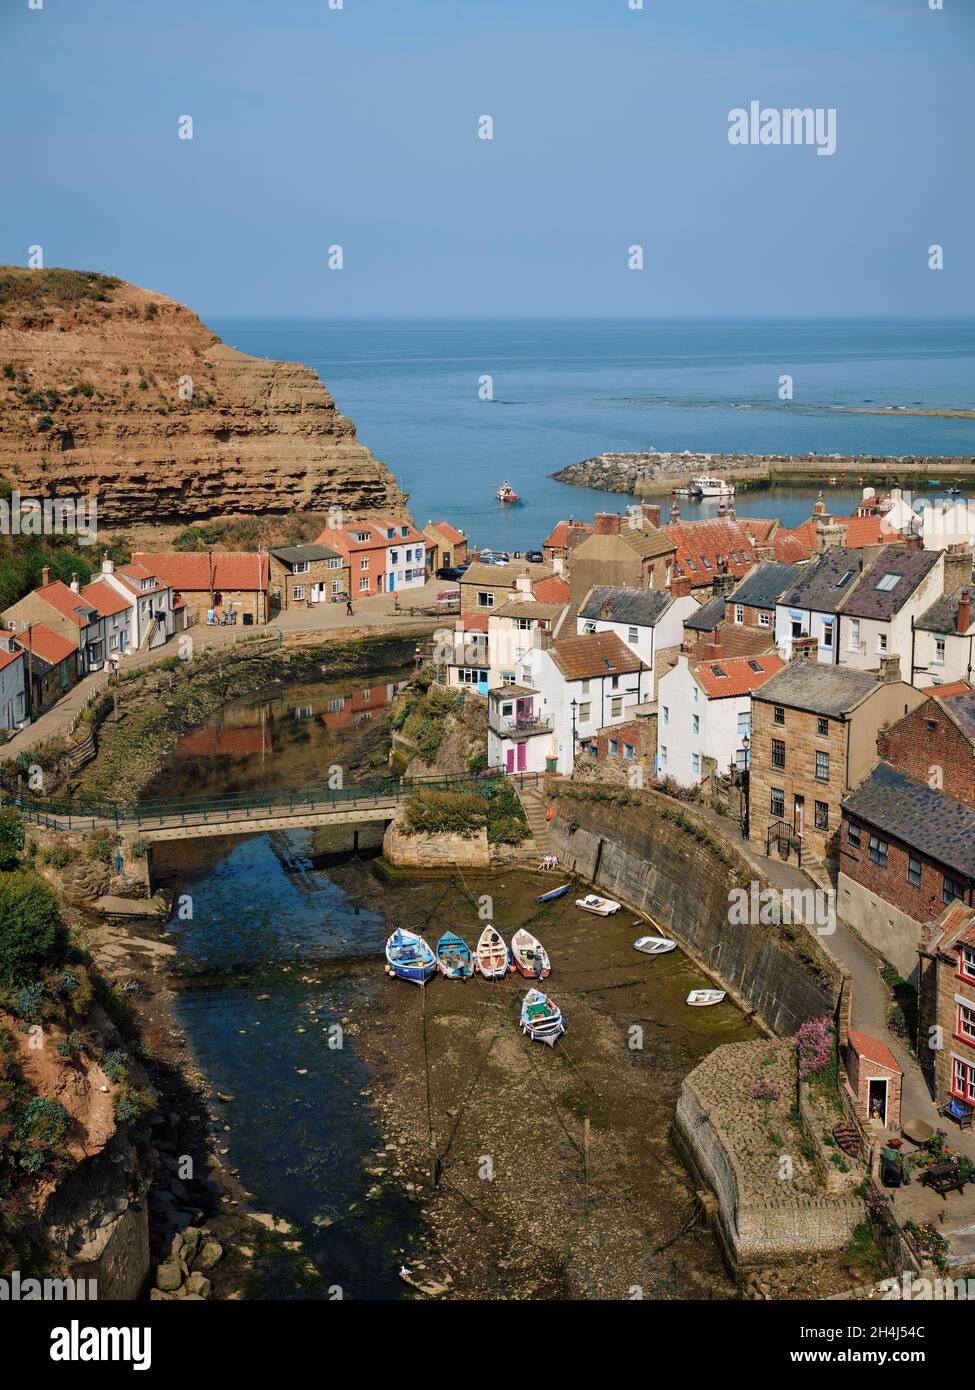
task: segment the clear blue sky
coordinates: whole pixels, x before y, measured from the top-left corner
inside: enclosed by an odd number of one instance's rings
[[[346,0],[339,11],[323,0],[48,0],[35,12],[25,0],[0,0],[0,101],[5,141],[0,260],[24,265],[30,244],[42,244],[46,263],[104,270],[172,295],[206,315],[621,315],[968,314],[975,311],[975,0],[945,0],[942,12],[922,0],[645,0],[642,13],[623,0]],[[808,147],[735,147],[728,143],[728,112],[755,99],[770,107],[836,107],[837,151],[829,158]],[[646,270],[627,271],[626,252],[633,242],[645,246]],[[945,270],[928,270],[927,247],[944,245]],[[477,118],[493,116],[494,142],[476,139]],[[344,270],[327,270],[327,247],[344,247]],[[194,140],[176,138],[181,115],[194,118]]]

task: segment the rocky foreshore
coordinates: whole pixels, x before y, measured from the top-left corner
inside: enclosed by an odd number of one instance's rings
[[[571,485],[638,496],[653,495],[686,485],[694,474],[708,472],[747,486],[774,483],[810,483],[840,479],[852,482],[868,482],[882,477],[890,483],[911,483],[929,475],[945,477],[946,481],[975,471],[975,460],[970,456],[898,456],[798,454],[773,454],[765,455],[652,451],[648,452],[609,452],[574,463],[550,475],[556,480]]]

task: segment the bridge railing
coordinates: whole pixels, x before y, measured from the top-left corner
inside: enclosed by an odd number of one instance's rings
[[[132,803],[94,799],[51,799],[6,797],[2,800],[17,807],[26,820],[49,828],[80,830],[110,824],[151,828],[164,824],[237,820],[257,816],[285,815],[306,808],[351,809],[399,801],[421,786],[443,790],[484,789],[495,780],[525,780],[525,775],[506,779],[502,772],[488,775],[449,775],[404,781],[381,779],[338,787],[314,783],[303,786],[226,792],[210,798],[161,800]],[[529,781],[536,779],[538,774],[526,774]]]

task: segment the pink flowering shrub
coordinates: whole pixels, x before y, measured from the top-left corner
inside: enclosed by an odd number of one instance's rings
[[[763,1078],[753,1083],[750,1092],[751,1098],[755,1100],[771,1100],[778,1101],[781,1095],[781,1091],[779,1086]]]
[[[822,1071],[830,1064],[833,1054],[833,1026],[829,1016],[803,1023],[796,1034],[796,1044],[799,1061],[799,1076],[801,1080]]]

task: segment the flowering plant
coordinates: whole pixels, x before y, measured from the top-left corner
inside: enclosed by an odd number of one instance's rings
[[[799,1076],[801,1080],[823,1070],[829,1063],[832,1056],[833,1040],[831,1020],[827,1017],[802,1023],[796,1035],[796,1044],[799,1061]]]

